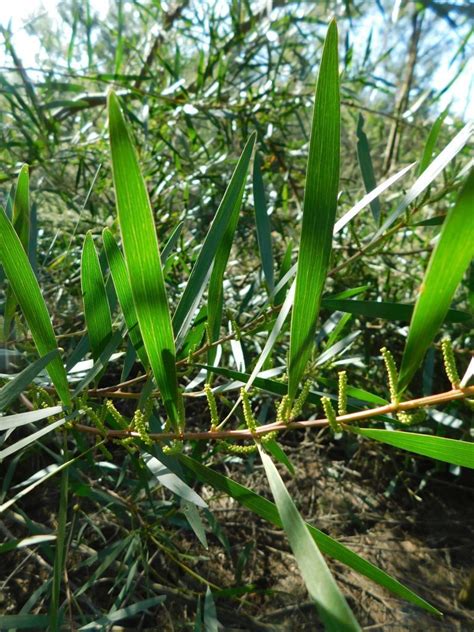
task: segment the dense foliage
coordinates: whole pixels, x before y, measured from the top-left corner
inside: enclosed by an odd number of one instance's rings
[[[474,212],[474,174],[469,153],[473,125],[465,122],[458,102],[442,112],[439,101],[469,60],[469,11],[462,6],[434,3],[269,3],[259,8],[244,2],[114,2],[106,20],[99,20],[90,2],[61,3],[62,23],[56,28],[41,14],[27,26],[44,44],[36,68],[25,68],[9,30],[3,29],[5,50],[12,65],[1,75],[0,105],[3,206],[0,210],[0,258],[3,288],[0,410],[2,554],[12,568],[31,555],[43,580],[31,594],[0,614],[0,629],[110,629],[115,622],[152,626],[161,612],[171,612],[169,629],[217,630],[228,603],[242,610],[232,623],[235,629],[266,629],[251,598],[263,592],[242,578],[250,550],[238,552],[231,581],[223,586],[199,565],[212,537],[231,561],[231,549],[216,507],[222,498],[241,505],[284,530],[321,625],[330,630],[360,630],[360,625],[324,557],[336,559],[436,618],[438,606],[303,519],[283,481],[297,475],[285,445],[321,427],[326,447],[336,444],[345,459],[371,440],[416,455],[402,465],[427,482],[434,467],[456,476],[474,464],[470,425],[473,390],[469,349],[472,339]],[[430,83],[438,41],[452,42],[449,82],[437,88]],[[274,502],[240,481],[242,472],[265,472]],[[42,493],[44,508],[31,500]]]

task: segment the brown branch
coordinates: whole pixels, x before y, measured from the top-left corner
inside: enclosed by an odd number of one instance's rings
[[[275,422],[258,427],[253,433],[249,430],[195,431],[180,433],[169,432],[157,433],[150,433],[150,438],[155,441],[176,440],[209,440],[213,441],[231,439],[251,440],[272,432],[280,432],[292,429],[302,429],[329,426],[328,418],[314,420],[294,421],[287,424]],[[346,426],[352,423],[379,416],[404,411],[408,411],[424,407],[433,406],[456,400],[461,400],[474,395],[474,386],[465,387],[395,404],[391,404],[338,416],[335,420],[339,423]],[[126,430],[108,430],[105,438],[118,439],[130,437],[141,438],[138,432]],[[73,428],[81,432],[101,436],[105,436],[98,428],[76,423]]]
[[[399,130],[399,120],[403,112],[407,108],[417,60],[418,50],[418,45],[422,27],[423,15],[416,9],[412,17],[412,30],[407,55],[405,76],[397,94],[394,111],[395,120],[393,122],[389,132],[389,137],[384,158],[383,172],[387,173],[391,166],[392,162],[397,160],[401,137]]]

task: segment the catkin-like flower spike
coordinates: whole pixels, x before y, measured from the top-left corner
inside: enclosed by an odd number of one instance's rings
[[[218,446],[224,451],[232,454],[243,455],[249,454],[253,453],[257,451],[257,445],[241,445],[235,444],[225,441],[219,441]]]
[[[291,411],[289,415],[289,420],[294,419],[300,415],[309,393],[310,387],[310,380],[306,380],[300,393],[295,402]]]
[[[113,459],[111,452],[108,449],[103,443],[97,441],[96,446],[107,460],[112,461]]]
[[[107,436],[107,430],[102,419],[96,412],[92,407],[88,406],[85,402],[81,402],[80,407],[81,409],[89,418],[95,425],[103,436]]]
[[[277,408],[277,414],[276,419],[278,423],[288,423],[290,420],[290,416],[291,408],[290,410],[291,403],[289,399],[288,395],[285,395],[280,402]]]
[[[445,370],[448,378],[453,388],[454,389],[459,388],[460,378],[457,370],[456,363],[450,338],[447,337],[442,340],[441,345],[442,351]]]
[[[265,434],[261,436],[261,443],[265,445],[273,440],[277,437],[278,433],[277,431],[273,431]]]
[[[336,413],[332,405],[331,400],[327,397],[322,397],[321,400],[322,405],[330,426],[332,430],[335,434],[342,432],[342,426],[338,422],[336,417]]]
[[[127,420],[121,414],[117,409],[111,400],[106,400],[105,405],[106,410],[117,423],[120,428],[124,429],[128,427]]]
[[[346,371],[340,371],[338,374],[338,415],[342,416],[347,414],[347,375]]]
[[[209,383],[206,383],[205,388],[205,392],[208,404],[211,420],[211,431],[215,430],[219,424],[219,420],[216,399],[211,387]]]
[[[399,404],[399,399],[397,391],[398,372],[392,353],[384,346],[380,351],[385,364],[388,376],[391,401],[392,404]]]
[[[144,414],[141,410],[137,409],[134,414],[133,420],[132,422],[135,429],[138,433],[141,439],[145,444],[149,446],[153,445],[153,442],[149,436]]]
[[[254,433],[257,428],[257,422],[253,414],[250,401],[249,393],[242,387],[240,392],[241,394],[244,417],[247,426],[250,431]]]

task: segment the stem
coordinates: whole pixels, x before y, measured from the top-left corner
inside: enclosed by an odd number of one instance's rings
[[[155,433],[150,433],[149,437],[154,441],[177,440],[183,441],[188,440],[203,440],[242,439],[252,440],[256,436],[258,437],[273,432],[279,432],[291,429],[319,428],[328,426],[329,422],[327,418],[315,420],[295,421],[287,424],[275,422],[260,426],[253,432],[247,429],[239,430],[211,431],[191,431],[180,434],[171,432]],[[403,411],[407,411],[423,407],[432,406],[456,400],[461,400],[474,395],[474,385],[420,398],[378,407],[337,416],[335,421],[344,425],[382,415]],[[108,430],[105,436],[111,439],[115,438],[140,437],[137,432],[126,430]],[[74,427],[76,431],[104,436],[98,428],[76,423]]]

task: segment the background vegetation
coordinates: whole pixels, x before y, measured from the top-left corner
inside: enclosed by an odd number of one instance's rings
[[[109,135],[129,130],[145,180],[162,255],[166,294],[174,313],[229,183],[234,183],[235,231],[217,240],[215,269],[188,334],[178,344],[178,381],[184,392],[187,432],[208,432],[212,418],[205,383],[215,388],[219,423],[233,411],[226,428],[245,428],[247,419],[235,402],[262,354],[292,280],[277,284],[298,260],[316,79],[330,18],[336,15],[339,32],[341,142],[337,221],[368,193],[398,173],[397,179],[335,234],[307,376],[311,392],[297,418],[310,421],[331,416],[319,401],[324,394],[337,401],[337,371],[348,371],[350,412],[394,403],[380,349],[387,346],[402,369],[406,401],[448,391],[459,384],[444,371],[440,340],[450,334],[461,378],[468,368],[472,337],[473,271],[465,273],[452,301],[441,274],[472,256],[472,161],[467,106],[468,63],[472,55],[472,6],[434,2],[244,2],[114,2],[105,21],[97,18],[93,3],[72,0],[60,4],[60,25],[41,12],[24,27],[42,42],[36,68],[25,67],[7,26],[2,30],[6,64],[0,77],[0,177],[2,204],[15,227],[45,299],[71,389],[88,393],[66,417],[76,428],[53,433],[59,399],[38,356],[43,354],[7,263],[14,258],[7,225],[2,223],[3,340],[0,359],[3,379],[0,511],[2,587],[0,629],[111,629],[116,622],[131,629],[295,629],[337,628],[310,604],[280,532],[240,509],[235,499],[268,522],[285,527],[310,596],[314,596],[290,536],[297,525],[308,556],[319,554],[296,512],[289,530],[280,503],[292,506],[269,459],[211,441],[196,440],[147,446],[144,434],[126,446],[101,439],[104,428],[119,430],[124,419],[103,407],[109,398],[127,421],[142,407],[154,433],[180,429],[179,422],[166,426],[163,402],[148,398],[156,385],[141,364],[146,355],[134,328],[125,336],[122,301],[107,251],[123,236],[125,218],[115,207],[126,174],[133,178],[130,161],[118,172],[118,156],[112,169]],[[284,467],[279,469],[304,517],[324,532],[311,532],[322,552],[354,569],[329,564],[361,626],[393,625],[412,630],[415,617],[431,629],[469,629],[471,591],[462,587],[474,554],[464,527],[457,528],[472,479],[462,465],[472,465],[472,454],[433,461],[347,433],[330,433],[324,421],[320,429],[290,430],[266,447]],[[289,316],[261,367],[250,402],[259,424],[272,423],[286,386],[287,359],[292,357]],[[413,307],[448,211],[459,218],[440,266],[439,288],[431,293],[426,315],[451,306],[443,326],[427,333],[429,317],[411,324],[412,361],[404,350]],[[451,451],[469,450],[472,414],[463,397],[439,400],[409,433],[464,441]],[[449,554],[449,581],[425,560],[427,576],[420,574],[422,544],[403,534],[408,524],[422,525],[419,504],[447,515],[428,544]],[[395,556],[411,556],[412,566],[398,569],[391,559],[379,558],[375,544],[380,537]],[[375,418],[378,428],[402,427],[388,409]],[[381,536],[376,527],[386,514],[401,530]],[[377,566],[370,566],[323,534],[341,539]],[[321,106],[319,120],[323,135],[334,113]],[[394,605],[377,583],[412,606]],[[116,101],[105,104],[110,87],[119,96],[123,121]],[[78,430],[77,423],[97,429],[97,437]],[[403,584],[380,572],[378,566],[399,577]],[[436,619],[436,609],[446,613],[446,624]],[[272,503],[265,470],[280,514]],[[254,134],[257,154],[250,163]]]

